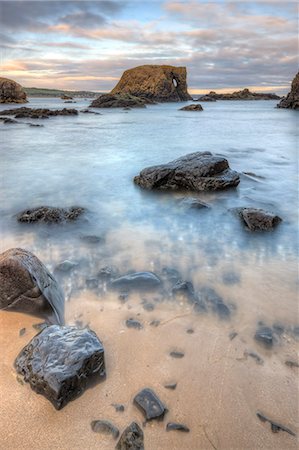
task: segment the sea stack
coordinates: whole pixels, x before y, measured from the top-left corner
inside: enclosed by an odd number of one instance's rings
[[[277,106],[278,108],[299,109],[299,72],[298,72],[292,81],[291,90],[286,97],[283,98]]]
[[[138,97],[159,102],[174,102],[192,100],[192,97],[188,94],[187,87],[187,74],[186,67],[177,67],[165,65],[143,65],[125,71],[122,76],[119,82],[111,92],[111,94],[129,94]]]
[[[5,78],[0,77],[0,103],[26,103],[27,101],[26,93],[24,91],[21,85],[12,80]]]

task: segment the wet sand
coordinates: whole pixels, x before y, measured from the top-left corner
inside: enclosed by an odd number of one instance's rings
[[[239,320],[221,321],[210,315],[195,315],[188,304],[183,302],[158,304],[154,311],[148,312],[140,305],[138,296],[131,296],[127,304],[120,303],[115,293],[100,299],[89,290],[67,303],[67,323],[72,324],[79,320],[93,329],[103,342],[105,348],[107,379],[84,393],[81,397],[71,402],[60,411],[56,411],[49,401],[33,392],[28,384],[22,385],[17,379],[13,364],[16,355],[37,332],[32,327],[39,319],[18,313],[0,312],[0,340],[2,351],[2,364],[0,380],[1,404],[0,420],[1,448],[10,449],[94,449],[109,450],[114,448],[116,442],[110,437],[92,432],[90,426],[91,420],[102,419],[111,420],[121,431],[134,420],[141,425],[144,420],[142,414],[132,403],[134,395],[144,387],[152,387],[169,410],[162,422],[151,421],[144,428],[146,450],[182,449],[186,450],[293,449],[297,448],[297,439],[284,432],[272,433],[269,424],[262,423],[255,415],[258,410],[297,433],[298,405],[298,369],[286,367],[284,360],[298,358],[296,340],[283,334],[280,344],[270,352],[253,341],[251,325],[246,326]],[[190,427],[190,433],[165,432],[166,423],[171,421],[180,422]],[[124,321],[131,316],[143,323],[143,330],[128,329]],[[264,361],[263,365],[258,365],[253,358],[244,356],[245,351],[255,351]],[[186,355],[180,359],[169,357],[170,350],[182,350]],[[125,407],[125,412],[116,412],[111,403],[122,403]],[[176,390],[165,389],[164,384],[177,382]],[[151,326],[150,321],[160,319],[159,327]],[[228,335],[234,330],[239,333],[232,341]],[[20,338],[19,330],[25,327],[27,331]],[[191,335],[186,331],[191,328],[195,331]]]

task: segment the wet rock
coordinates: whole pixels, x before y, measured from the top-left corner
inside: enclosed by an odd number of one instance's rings
[[[238,185],[240,181],[239,174],[229,168],[228,162],[225,158],[213,155],[209,152],[195,152],[182,157],[169,163],[150,167],[143,169],[138,176],[134,177],[134,182],[143,188],[147,189],[180,190],[182,189],[194,191],[211,191],[225,189],[229,187],[234,187]]]
[[[145,388],[136,395],[134,399],[134,404],[141,409],[146,419],[146,420],[150,420],[154,419],[163,420],[165,414],[167,410],[163,404],[154,392],[154,391],[148,388]]]
[[[252,231],[265,231],[272,230],[283,220],[279,216],[261,209],[249,208],[244,208],[239,213],[241,218],[244,222],[248,229]]]
[[[148,290],[157,289],[161,285],[161,281],[159,277],[155,274],[151,272],[136,272],[126,275],[122,276],[112,281],[109,286],[114,289],[125,290],[129,291],[132,290]]]
[[[21,85],[12,80],[6,78],[0,77],[0,103],[26,103],[27,101],[26,93],[24,91]]]
[[[44,206],[39,207],[22,211],[17,217],[18,222],[25,223],[46,223],[48,224],[55,223],[72,222],[77,220],[85,211],[85,209],[81,207],[59,208]]]
[[[216,99],[211,96],[207,95],[203,95],[205,96],[202,96],[195,101],[213,102],[216,102]]]
[[[66,260],[60,263],[55,267],[55,271],[66,273],[70,272],[72,269],[78,266],[78,263],[73,262],[68,260]]]
[[[15,124],[19,123],[17,120],[9,118],[5,118],[3,121],[4,124]]]
[[[20,328],[19,335],[20,337],[24,335],[26,332],[26,328],[22,328],[21,330]]]
[[[129,298],[129,295],[127,293],[123,293],[118,296],[119,300],[123,303],[127,302]]]
[[[296,435],[293,431],[286,427],[285,426],[273,421],[260,412],[255,413],[260,420],[260,421],[264,422],[268,422],[270,423],[272,432],[275,433],[279,432],[280,430],[288,433],[293,436],[297,436]]]
[[[165,65],[143,65],[125,71],[117,85],[111,92],[111,94],[128,94],[148,100],[159,102],[184,101],[192,100],[192,97],[188,94],[186,81],[187,75],[186,67],[177,67]]]
[[[273,332],[271,328],[270,327],[262,326],[256,332],[254,338],[260,343],[269,348],[271,348],[273,345],[273,340],[274,342],[273,336]]]
[[[292,81],[291,90],[286,97],[283,98],[277,106],[278,108],[299,109],[299,72],[298,72]]]
[[[112,405],[115,409],[116,412],[124,412],[125,408],[123,404],[116,404],[118,403],[114,404],[116,403],[112,404]]]
[[[263,365],[264,361],[263,360],[257,353],[253,352],[249,351],[251,352],[245,351],[244,353],[244,357],[247,358],[248,356],[254,359],[258,365]]]
[[[147,102],[143,99],[129,94],[114,94],[116,95],[111,94],[104,94],[96,99],[91,103],[90,107],[97,108],[122,108],[127,107],[134,108],[138,107],[139,108],[145,108]]]
[[[118,276],[119,275],[118,270],[114,267],[110,266],[106,266],[106,267],[101,268],[99,272],[98,273],[98,278],[103,281],[108,281],[112,278],[114,278]]]
[[[93,111],[88,109],[83,109],[85,110],[81,110],[80,113],[84,113],[86,114],[90,113],[88,114],[102,115],[101,113]]]
[[[143,299],[142,302],[143,309],[149,312],[153,311],[155,308],[155,304],[145,299]]]
[[[12,115],[16,118],[24,118],[39,119],[48,118],[51,116],[71,116],[78,115],[78,111],[75,109],[70,109],[64,108],[61,110],[53,110],[45,108],[34,108],[23,107],[19,108],[15,108],[1,111],[1,115]]]
[[[186,298],[192,301],[194,300],[195,296],[194,288],[192,282],[188,281],[179,281],[173,286],[172,290],[172,294],[175,295],[182,295],[186,296]]]
[[[92,431],[98,433],[112,435],[113,439],[117,439],[119,435],[119,431],[117,427],[113,425],[110,421],[104,420],[95,420],[91,422],[91,427]]]
[[[194,332],[195,331],[191,328],[189,328],[189,330],[188,328],[186,332],[189,334],[193,334]]]
[[[276,100],[280,98],[278,95],[270,93],[260,93],[252,92],[247,88],[245,88],[245,89],[231,93],[223,93],[219,94],[211,90],[209,94],[207,94],[208,96],[217,100]]]
[[[116,446],[116,450],[144,450],[144,435],[142,430],[138,424],[134,422],[132,422],[123,432]]]
[[[186,198],[184,198],[180,203],[182,206],[187,207],[191,209],[199,209],[210,208],[210,205],[196,198],[192,198],[188,197]]]
[[[20,311],[24,313],[32,314],[44,317],[52,323],[64,324],[64,296],[62,291],[55,279],[39,259],[34,255],[26,250],[18,248],[14,248],[8,250],[0,255],[0,309]]]
[[[16,359],[15,364],[17,372],[23,375],[25,381],[30,383],[32,389],[38,393],[43,395],[53,404],[56,409],[60,409],[83,392],[86,388],[90,380],[100,380],[105,374],[104,349],[102,344],[95,333],[88,329],[78,329],[77,327],[52,325],[44,329],[37,335],[25,346]]]
[[[166,431],[174,431],[172,430],[184,432],[189,432],[190,430],[186,425],[178,423],[173,422],[169,422],[166,427]]]
[[[73,100],[73,97],[70,96],[66,94],[63,94],[60,98],[63,100]]]
[[[230,340],[233,340],[238,334],[238,333],[233,331],[233,333],[232,331],[229,335]]]
[[[173,283],[179,281],[181,278],[179,271],[173,268],[167,267],[163,267],[162,272],[163,277],[164,277],[169,281]]]
[[[177,386],[177,383],[172,383],[168,384],[164,385],[164,386],[166,389],[175,390]]]
[[[31,127],[43,127],[45,126],[41,124],[37,124],[29,123],[28,125]]]
[[[154,326],[155,327],[159,326],[161,322],[159,321],[161,320],[153,320],[150,322],[150,326]]]
[[[180,108],[180,111],[203,111],[203,107],[199,104],[190,104],[192,105],[188,105],[182,108]]]
[[[80,239],[85,242],[89,244],[94,244],[103,243],[105,241],[104,237],[93,235],[84,235],[86,236],[81,236]]]
[[[174,358],[179,359],[183,358],[185,356],[184,352],[180,351],[171,351],[169,354],[170,356]]]
[[[97,277],[93,277],[86,279],[86,285],[88,289],[97,289],[99,286],[99,281]]]
[[[130,318],[126,320],[126,326],[129,328],[139,329],[139,330],[143,328],[143,326],[138,320],[131,318]]]
[[[212,309],[213,312],[219,316],[219,318],[224,319],[228,319],[230,316],[231,312],[227,305],[224,303],[222,297],[221,298],[213,288],[208,288],[208,287],[202,289],[201,293],[206,303],[210,305]]]
[[[294,368],[294,367],[299,368],[299,363],[297,361],[287,360],[285,361],[285,365],[289,367]]]

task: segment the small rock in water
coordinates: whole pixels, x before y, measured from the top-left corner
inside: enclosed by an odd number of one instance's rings
[[[210,205],[196,198],[192,198],[189,197],[182,199],[180,202],[181,205],[187,207],[191,209],[205,209],[210,208]]]
[[[65,272],[70,272],[73,268],[78,266],[78,263],[73,262],[68,260],[65,260],[57,265],[55,269],[57,271],[67,273]]]
[[[230,333],[229,336],[230,340],[233,340],[238,334],[238,333],[234,331]]]
[[[168,384],[164,385],[164,386],[166,389],[175,390],[177,386],[177,383],[172,383]]]
[[[153,320],[150,322],[150,326],[158,327],[160,324],[160,320]]]
[[[155,304],[145,299],[143,299],[142,302],[143,309],[150,312],[151,310],[152,312],[155,308]]]
[[[189,328],[189,330],[188,328],[186,332],[189,334],[193,334],[194,332],[195,331],[191,328]]]
[[[263,360],[259,355],[254,352],[249,352],[245,351],[244,354],[244,355],[247,359],[248,356],[254,359],[255,359],[256,363],[259,365],[263,365],[264,361]]]
[[[158,276],[151,272],[134,272],[136,273],[129,274],[118,278],[110,282],[110,287],[117,289],[124,290],[149,290],[158,288],[161,284],[161,281]]]
[[[224,272],[222,276],[223,283],[227,285],[231,285],[240,283],[240,276],[237,274],[233,272]]]
[[[91,428],[93,432],[99,433],[112,435],[114,439],[117,439],[119,435],[119,431],[117,427],[112,424],[112,423],[106,420],[95,420],[91,422]]]
[[[22,328],[21,330],[20,328],[19,335],[20,337],[24,335],[26,332],[26,328]]]
[[[19,123],[18,121],[10,118],[5,118],[3,121],[4,124],[15,124]]]
[[[103,243],[105,241],[104,237],[93,235],[84,235],[86,236],[81,236],[80,239],[85,242],[89,244],[94,244]]]
[[[123,432],[116,446],[116,450],[144,450],[144,435],[142,430],[138,424],[134,422],[132,422]]]
[[[29,123],[28,125],[31,127],[43,127],[45,126],[41,124],[37,124]]]
[[[104,281],[107,281],[114,277],[118,276],[118,270],[115,268],[111,266],[108,266],[101,268],[99,272],[98,273],[98,278]]]
[[[17,218],[18,222],[25,223],[45,223],[49,224],[54,223],[73,222],[77,220],[85,211],[85,209],[81,207],[59,208],[45,206],[25,210],[18,214]]]
[[[31,340],[23,349],[15,360],[16,371],[24,376],[24,380],[30,383],[32,389],[38,393],[43,395],[50,400],[56,409],[60,409],[84,391],[87,386],[88,381],[96,377],[100,381],[105,375],[104,349],[102,344],[95,333],[87,328],[79,329],[75,327],[53,325],[44,329]]]
[[[213,288],[212,288],[207,287],[202,289],[201,293],[206,303],[211,305],[212,311],[218,315],[220,319],[228,319],[230,316],[231,312],[227,305],[223,302],[223,300],[217,293]]]
[[[178,423],[173,422],[169,422],[166,427],[166,431],[170,431],[174,430],[184,432],[189,432],[190,430],[186,425]]]
[[[122,404],[115,403],[111,405],[115,408],[116,413],[117,412],[124,412],[125,408],[123,404]]]
[[[194,288],[192,282],[188,281],[179,281],[173,286],[172,290],[172,294],[175,295],[179,294],[180,295],[185,295],[189,301],[190,300],[193,301],[195,297]]]
[[[285,361],[285,365],[287,365],[287,366],[292,368],[294,367],[299,368],[299,363],[295,361],[290,360],[286,360],[288,361]]]
[[[269,348],[273,346],[273,333],[271,328],[264,326],[258,329],[255,334],[255,340],[256,340],[261,343],[265,346]]]
[[[203,107],[199,104],[191,104],[179,109],[179,111],[203,111]]]
[[[148,388],[145,388],[136,395],[134,399],[134,404],[140,408],[145,416],[146,420],[156,419],[163,420],[165,414],[167,410],[163,404],[154,392],[154,391]]]
[[[131,318],[130,318],[126,320],[126,326],[129,328],[139,329],[139,330],[143,328],[143,326],[138,320]]]
[[[170,354],[171,357],[179,359],[184,357],[185,353],[184,355],[184,352],[178,351],[171,351]]]
[[[124,294],[120,294],[118,297],[121,302],[124,303],[128,301],[129,295],[126,293],[122,293]]]
[[[293,431],[286,427],[285,426],[273,421],[260,412],[257,412],[256,414],[259,419],[263,422],[268,422],[270,423],[272,432],[275,433],[279,432],[280,430],[288,433],[293,436],[297,436],[296,435]]]
[[[252,231],[266,231],[273,230],[282,220],[280,217],[270,212],[261,209],[251,208],[242,208],[239,214],[241,218],[244,222],[248,229]]]

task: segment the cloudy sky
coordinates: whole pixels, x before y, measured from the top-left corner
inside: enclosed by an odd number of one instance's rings
[[[238,88],[249,87],[259,90],[283,93],[288,92],[290,81],[298,70],[298,3],[285,1],[277,2],[203,2],[199,0],[189,0],[173,1],[169,0],[77,1],[26,1],[0,1],[1,76],[11,78],[28,87],[41,87],[84,90],[109,91],[115,84],[125,69],[144,64],[166,64],[187,66],[189,89],[191,93],[219,90],[230,91]]]

